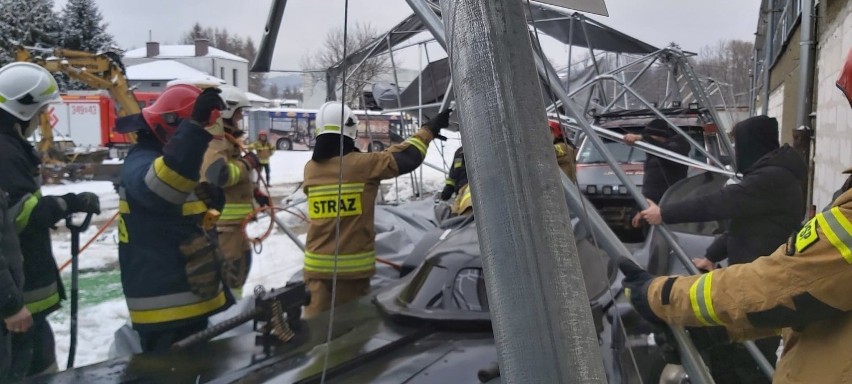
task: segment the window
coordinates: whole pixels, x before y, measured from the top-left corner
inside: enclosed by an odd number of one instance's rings
[[[225,71],[224,67],[220,67],[220,76],[219,76],[223,81],[225,78]]]
[[[238,75],[238,71],[237,69],[233,69],[232,72],[232,82],[235,87],[238,86],[238,80],[237,82]]]
[[[151,82],[151,87],[159,87],[161,86],[161,82]]]

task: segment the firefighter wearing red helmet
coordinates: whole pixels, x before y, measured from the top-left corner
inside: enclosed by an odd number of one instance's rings
[[[259,132],[257,141],[251,144],[249,148],[255,152],[260,162],[261,170],[265,171],[266,184],[270,184],[270,159],[275,151],[275,147],[268,140],[268,132],[264,130]]]
[[[726,328],[730,340],[757,339],[782,334],[784,349],[773,378],[773,383],[844,383],[852,381],[852,298],[847,289],[852,278],[852,191],[847,184],[829,208],[806,223],[802,229],[768,256],[760,257],[751,263],[735,265],[694,276],[655,277],[628,260],[622,260],[619,266],[625,276],[623,285],[630,290],[630,299],[637,311],[650,322],[682,326],[718,326]],[[850,50],[837,85],[848,98],[852,93],[852,50]]]
[[[576,181],[576,149],[566,138],[565,140],[563,129],[558,121],[548,120],[548,124],[553,138],[553,143],[559,167],[571,181]]]
[[[203,91],[191,85],[177,85],[166,89],[153,105],[144,109],[141,114],[122,118],[116,123],[119,132],[136,132],[138,140],[128,153],[121,171],[119,234],[119,257],[123,289],[133,327],[139,334],[143,352],[161,352],[169,350],[172,343],[206,328],[208,317],[228,307],[233,300],[229,292],[222,289],[221,272],[221,252],[204,227],[209,205],[213,204],[199,184],[202,159],[210,141],[215,137],[222,137],[224,130],[217,113],[225,108],[218,89],[212,88]]]

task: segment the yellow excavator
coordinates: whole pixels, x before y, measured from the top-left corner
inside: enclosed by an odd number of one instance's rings
[[[49,49],[43,48],[18,46],[16,50],[16,60],[33,63],[41,66],[52,73],[61,73],[92,88],[106,90],[118,108],[118,117],[141,113],[141,108],[136,98],[132,92],[125,74],[125,69],[118,54],[110,52],[96,54],[87,52],[58,48]],[[41,139],[38,146],[39,151],[43,156],[47,156],[53,146],[53,131],[47,114],[43,113],[40,117],[40,127]],[[42,54],[37,56],[32,54],[36,52]],[[135,142],[135,138],[131,136],[131,142]],[[47,158],[47,161],[56,160]]]

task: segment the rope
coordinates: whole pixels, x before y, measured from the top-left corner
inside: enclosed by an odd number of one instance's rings
[[[330,354],[329,345],[333,337],[334,321],[336,305],[337,284],[338,270],[338,257],[340,249],[340,236],[341,214],[341,210],[336,210],[334,254],[332,280],[331,298],[328,326],[326,338],[326,349],[322,367],[322,372],[320,380],[320,384],[325,384],[328,371]],[[342,86],[342,98],[340,120],[341,134],[339,134],[339,163],[338,184],[337,199],[338,201],[342,198],[344,142],[344,137],[342,130],[345,125],[345,120],[343,104],[345,100],[347,85],[345,80],[348,68],[348,61],[344,59],[348,56],[348,32],[349,10],[349,0],[345,0],[344,7],[343,42],[343,48],[342,57],[344,58],[342,71],[344,80]]]
[[[116,212],[98,231],[79,251],[78,256],[90,246],[96,239],[102,235],[105,231],[115,220],[120,213]],[[60,266],[59,270],[60,272],[70,265],[73,259],[69,259]]]

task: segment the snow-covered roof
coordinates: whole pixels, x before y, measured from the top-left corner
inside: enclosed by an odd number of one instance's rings
[[[246,92],[246,94],[250,102],[267,103],[269,103],[271,100],[251,92]]]
[[[159,80],[190,79],[208,79],[215,82],[224,83],[223,80],[216,78],[189,66],[172,60],[156,60],[146,63],[134,65],[126,67],[126,75],[128,80],[135,81]]]
[[[182,58],[196,57],[195,52],[195,45],[159,45],[159,55],[152,57],[159,59]],[[213,47],[208,47],[208,54],[202,57],[219,58],[248,63],[247,59],[238,56]],[[142,47],[125,52],[124,58],[147,58],[147,47]]]

